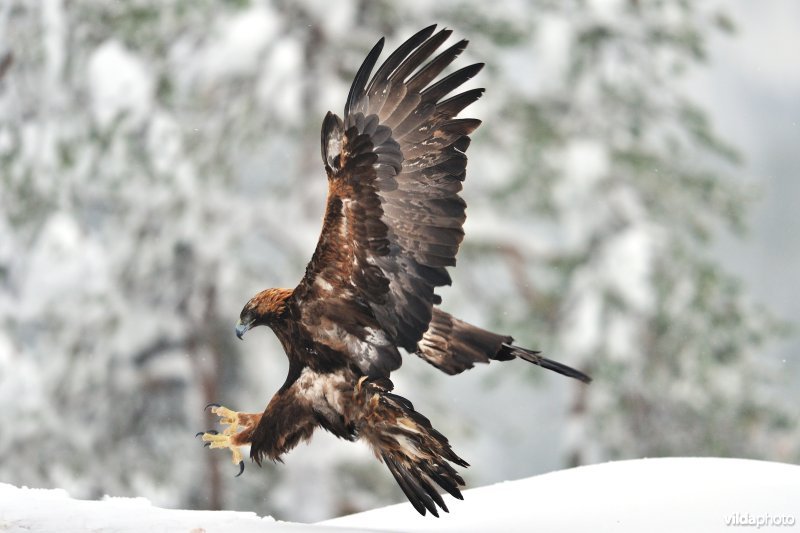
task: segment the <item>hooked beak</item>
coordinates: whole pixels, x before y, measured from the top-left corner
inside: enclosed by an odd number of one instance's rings
[[[236,335],[240,340],[243,339],[244,334],[250,329],[252,323],[242,323],[240,319],[237,323],[235,330]]]

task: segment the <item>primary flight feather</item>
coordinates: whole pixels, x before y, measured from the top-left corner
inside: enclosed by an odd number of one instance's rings
[[[449,95],[481,70],[483,64],[473,64],[439,77],[468,45],[464,39],[436,54],[452,30],[435,31],[435,24],[418,32],[394,51],[372,75],[384,43],[383,38],[375,45],[356,74],[345,104],[343,118],[329,112],[322,122],[321,153],[330,188],[319,242],[301,282],[295,289],[268,289],[257,294],[244,306],[235,332],[240,338],[254,326],[269,325],[280,341],[290,361],[288,378],[262,413],[238,413],[215,404],[210,407],[229,428],[200,434],[211,448],[231,448],[234,462],[244,467],[239,446],[250,445],[250,457],[259,464],[265,459],[276,460],[321,427],[342,439],[365,440],[391,473],[417,512],[438,515],[438,508],[448,511],[437,487],[460,499],[463,480],[453,466],[469,465],[452,450],[450,444],[408,400],[393,393],[389,374],[401,365],[400,347],[449,374],[457,374],[482,361],[522,359],[587,383],[591,379],[579,371],[512,344],[513,338],[474,327],[440,310],[436,288],[451,283],[446,267],[455,266],[457,250],[464,236],[465,203],[459,195],[465,175],[470,134],[481,124],[477,119],[456,117],[462,110],[481,96],[483,88]]]

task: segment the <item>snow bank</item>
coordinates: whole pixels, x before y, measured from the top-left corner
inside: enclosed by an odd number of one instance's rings
[[[365,530],[346,527],[340,528],[279,522],[270,517],[260,518],[254,512],[174,510],[155,507],[145,498],[106,498],[100,501],[84,501],[70,498],[66,491],[22,488],[0,483],[0,532],[51,533],[173,533],[223,533],[230,532],[243,533],[325,531],[347,532]]]
[[[0,483],[0,531],[119,532],[161,532],[181,531],[187,533],[291,531],[398,531],[411,532],[434,531],[538,531],[550,533],[567,532],[663,532],[790,531],[800,528],[800,466],[738,459],[669,458],[618,462],[577,468],[466,491],[463,503],[446,497],[451,513],[439,519],[419,516],[409,504],[401,504],[310,525],[279,522],[250,513],[226,511],[187,511],[156,508],[145,499],[107,498],[102,501],[83,501],[71,499],[65,491],[19,488]]]
[[[625,461],[582,467],[466,491],[464,502],[445,496],[450,513],[437,520],[417,515],[409,504],[402,504],[327,521],[327,525],[380,528],[384,531],[422,532],[427,531],[484,532],[492,531],[556,533],[560,532],[701,533],[748,531],[800,531],[800,466],[738,459],[694,458],[669,458]],[[768,526],[763,523],[768,519],[778,520],[787,525]],[[755,525],[742,524],[753,519]]]

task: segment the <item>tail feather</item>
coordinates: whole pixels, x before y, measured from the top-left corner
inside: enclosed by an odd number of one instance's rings
[[[388,379],[362,380],[355,391],[362,411],[360,420],[356,425],[358,434],[368,442],[379,459],[386,464],[401,489],[415,509],[424,516],[428,511],[434,516],[439,517],[439,509],[449,512],[436,486],[459,499],[464,499],[458,487],[464,486],[464,480],[450,463],[464,467],[469,465],[453,451],[446,437],[433,428],[429,420],[414,410],[410,401],[389,392],[393,386]]]
[[[381,456],[400,487],[412,505],[420,514],[425,515],[426,511],[430,511],[432,515],[439,517],[436,505],[446,512],[449,512],[440,494],[422,477],[415,477],[411,471],[401,465],[402,464],[391,455],[384,453]]]

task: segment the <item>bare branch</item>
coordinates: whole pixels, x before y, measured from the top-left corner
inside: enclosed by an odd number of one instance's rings
[[[0,60],[0,82],[9,70],[13,62],[13,53],[9,50],[3,54]]]

